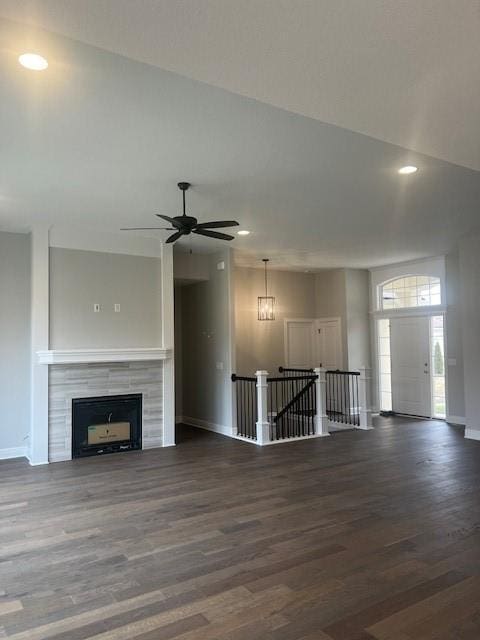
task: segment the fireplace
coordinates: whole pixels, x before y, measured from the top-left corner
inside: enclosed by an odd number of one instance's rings
[[[73,458],[139,449],[142,447],[142,394],[121,395],[72,399],[72,454]]]

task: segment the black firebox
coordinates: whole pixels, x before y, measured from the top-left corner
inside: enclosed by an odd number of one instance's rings
[[[129,394],[123,395],[72,399],[72,458],[141,449],[142,443],[142,394]]]

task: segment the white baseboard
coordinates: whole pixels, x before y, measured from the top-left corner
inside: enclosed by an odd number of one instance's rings
[[[0,449],[0,460],[5,459],[12,459],[16,458],[27,457],[28,452],[27,447],[14,447],[8,448]]]
[[[233,437],[232,428],[224,425],[221,425],[199,419],[186,416],[181,416],[180,422],[187,425],[196,427],[215,432],[226,436]]]
[[[458,416],[452,415],[448,415],[445,422],[457,425],[465,425],[466,423],[466,419],[467,418]]]
[[[466,430],[465,428],[465,433],[464,437],[468,439],[477,440],[475,441],[480,441],[480,430],[472,429],[467,428]]]

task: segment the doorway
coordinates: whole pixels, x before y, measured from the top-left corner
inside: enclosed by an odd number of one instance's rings
[[[321,318],[319,319],[284,319],[285,365],[290,368],[307,369],[320,366],[330,370],[341,369],[343,360],[342,351],[341,318]]]
[[[378,321],[378,350],[380,411],[391,411],[412,416],[442,418],[446,418],[446,390],[443,321],[443,316],[412,316],[408,317],[383,318]]]

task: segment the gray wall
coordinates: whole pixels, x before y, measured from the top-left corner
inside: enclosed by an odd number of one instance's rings
[[[315,274],[270,270],[268,278],[269,292],[276,297],[276,319],[272,322],[258,322],[257,317],[257,296],[262,294],[264,287],[264,276],[262,269],[235,268],[235,319],[237,374],[251,375],[258,369],[266,369],[272,374],[284,360],[284,318],[311,318],[340,317],[342,328],[343,366],[354,368],[370,365],[369,276],[366,270],[343,269],[327,270]]]
[[[232,425],[232,384],[230,378],[233,364],[232,325],[232,289],[231,280],[232,274],[230,249],[225,250],[209,256],[209,280],[181,287],[182,380],[183,412],[184,416],[230,429]],[[216,264],[222,260],[225,264],[225,270],[218,270]],[[217,368],[217,363],[222,363],[223,369]]]
[[[156,258],[58,248],[50,248],[50,349],[87,348],[146,347],[161,345],[161,260]],[[101,304],[101,313],[94,313],[93,307],[95,303]],[[114,313],[114,303],[121,304],[121,313]]]
[[[30,238],[27,234],[0,233],[0,393],[2,412],[0,423],[0,450],[27,446],[26,438],[29,432],[30,410]]]
[[[269,270],[268,275],[268,292],[276,298],[275,321],[259,322],[257,316],[257,297],[264,294],[264,273],[263,269],[241,268],[236,267],[235,272],[235,325],[237,374],[252,376],[257,369],[266,369],[273,375],[284,362],[284,318],[315,318],[315,275],[307,273]]]
[[[334,269],[321,271],[315,275],[315,303],[316,317],[320,318],[333,317],[338,317],[341,319],[343,367],[347,368],[348,357],[347,322],[346,295],[346,277],[344,269]]]
[[[480,315],[480,235],[472,235],[462,239],[459,246],[459,264],[461,307],[461,326],[463,346],[464,376],[465,406],[466,428],[477,432],[480,439],[480,341],[479,337]]]
[[[186,252],[174,247],[173,258],[174,278],[176,282],[192,283],[201,281],[208,280],[210,275],[210,256],[207,254],[202,254]]]
[[[461,304],[461,298],[460,294],[461,286],[459,263],[459,253],[456,251],[446,256],[446,302],[447,308],[445,332],[446,340],[446,359],[448,379],[448,414],[456,418],[465,418],[464,380],[464,369],[462,339]]]
[[[357,269],[345,269],[345,280],[347,339],[347,368],[351,370],[364,366],[370,366],[371,359],[369,303],[370,288],[369,271]]]
[[[175,415],[179,417],[183,415],[183,349],[182,326],[182,286],[176,284],[174,290],[174,346],[175,368]]]

